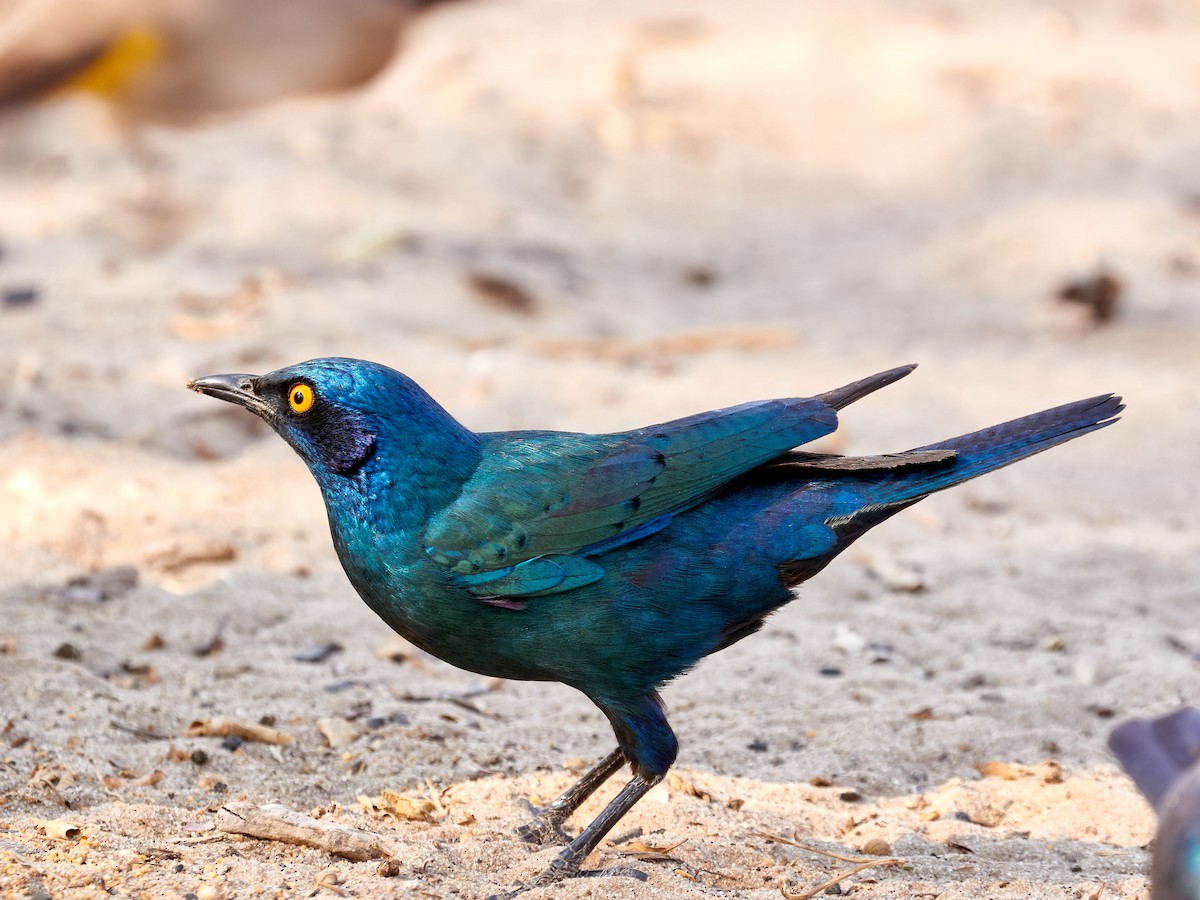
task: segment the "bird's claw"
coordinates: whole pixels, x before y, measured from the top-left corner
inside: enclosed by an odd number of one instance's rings
[[[562,827],[560,822],[549,816],[538,814],[532,822],[519,826],[516,830],[517,836],[524,842],[537,845],[558,844],[569,844],[572,839]]]
[[[626,863],[601,869],[593,870],[582,870],[576,873],[576,877],[629,877],[644,883],[648,878],[647,873]]]
[[[567,817],[552,804],[543,808],[535,806],[523,797],[522,802],[533,818],[533,821],[518,827],[515,832],[522,841],[537,845],[560,844],[569,844],[572,839],[562,827]]]
[[[528,881],[518,884],[510,891],[489,896],[486,900],[511,900],[526,891],[536,888],[545,887],[568,878],[579,877],[630,877],[643,882],[648,879],[648,874],[631,866],[623,864],[596,870],[580,870],[577,864],[573,865],[564,861],[560,857],[541,873]]]

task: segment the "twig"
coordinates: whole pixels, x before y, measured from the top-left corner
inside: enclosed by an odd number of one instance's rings
[[[781,878],[780,891],[785,900],[810,900],[832,886],[870,867],[884,865],[902,865],[904,861],[898,858],[890,857],[879,859],[869,859],[811,889],[798,893],[790,892]]]
[[[115,729],[133,735],[141,740],[150,741],[155,740],[157,741],[170,740],[170,736],[159,734],[155,732],[126,725],[112,719],[109,726]]]
[[[185,732],[185,736],[238,737],[245,741],[256,741],[276,745],[287,744],[293,740],[293,736],[263,725],[242,723],[225,719],[213,719],[211,720],[198,720],[191,723]]]
[[[501,718],[498,714],[481,709],[470,701],[473,697],[483,696],[494,692],[498,688],[490,685],[470,689],[460,694],[455,694],[447,692],[429,695],[420,695],[409,693],[397,694],[397,699],[406,702],[418,703],[431,702],[446,702],[475,714],[494,719]]]
[[[849,856],[803,844],[779,835],[775,835],[764,832],[754,832],[753,835],[778,843],[786,844],[813,853],[826,856],[840,861],[857,864],[867,861],[876,857]]]
[[[265,839],[310,846],[353,861],[363,861],[376,858],[397,858],[399,848],[377,834],[341,824],[315,819],[278,804],[255,805],[247,803],[228,803],[218,811],[216,825],[220,831]]]
[[[781,880],[780,885],[781,893],[786,900],[809,900],[828,888],[868,868],[875,866],[903,865],[905,860],[894,857],[853,857],[809,846],[785,837],[764,832],[755,832],[754,835],[774,842],[786,844],[810,852],[822,855],[845,862],[855,864],[853,868],[830,879],[818,886],[801,893],[793,893],[788,890],[785,883]]]

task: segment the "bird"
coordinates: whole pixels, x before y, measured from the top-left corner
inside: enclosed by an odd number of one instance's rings
[[[1200,708],[1187,707],[1155,719],[1137,719],[1122,723],[1110,733],[1109,746],[1124,768],[1158,813],[1159,823],[1155,839],[1151,876],[1151,900],[1200,900]]]
[[[815,575],[867,530],[931,494],[1112,424],[1124,407],[1119,396],[1104,394],[902,453],[848,458],[796,449],[837,430],[839,410],[911,373],[915,365],[897,367],[813,397],[754,401],[624,432],[589,434],[545,430],[477,433],[465,428],[411,378],[377,362],[321,357],[261,375],[225,374],[192,379],[190,389],[243,407],[265,420],[304,460],[323,494],[336,555],[360,596],[391,628],[422,649],[455,666],[490,677],[565,683],[586,695],[610,722],[618,746],[518,832],[531,843],[567,843],[544,871],[499,898],[588,873],[646,876],[630,869],[583,870],[583,861],[615,824],[666,775],[679,747],[658,691],[699,661],[757,632],[771,613],[793,599],[793,588]],[[633,775],[595,819],[571,839],[562,826],[586,799],[628,763]]]

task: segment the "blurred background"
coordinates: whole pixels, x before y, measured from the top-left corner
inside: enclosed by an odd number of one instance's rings
[[[186,378],[215,371],[262,371],[321,354],[369,357],[407,371],[471,427],[613,430],[754,397],[812,393],[905,361],[925,366],[826,449],[891,450],[1107,389],[1136,395],[1125,437],[1147,442],[1122,460],[1106,452],[1104,492],[1089,466],[1067,467],[1080,486],[1055,498],[1108,516],[1136,501],[1160,512],[1195,508],[1194,466],[1196,446],[1160,430],[1193,401],[1200,333],[1200,60],[1200,9],[1187,2],[836,3],[537,0],[295,0],[244,4],[230,0],[0,0],[0,435],[17,459],[32,456],[22,440],[66,453],[118,446],[125,464],[233,459],[250,448],[281,461],[287,452],[239,412],[181,392]],[[166,525],[129,520],[99,540],[58,499],[39,537],[18,528],[6,537],[31,555],[0,562],[23,569],[125,560]],[[1162,478],[1143,478],[1152,451]],[[64,549],[75,531],[86,549]]]
[[[276,651],[285,680],[290,650],[339,627],[339,642],[385,640],[337,572],[316,490],[289,450],[241,411],[185,392],[187,378],[222,371],[259,372],[318,355],[364,356],[406,371],[470,427],[614,431],[759,397],[808,395],[903,362],[922,364],[911,378],[843,415],[844,428],[822,447],[839,453],[896,451],[1094,393],[1124,392],[1131,407],[1119,426],[901,515],[838,574],[822,575],[777,622],[815,684],[815,729],[838,738],[782,757],[744,751],[752,738],[779,747],[798,716],[795,682],[749,677],[782,642],[740,645],[679,691],[685,764],[801,783],[822,767],[859,766],[865,784],[893,789],[960,774],[966,760],[932,750],[980,739],[953,726],[914,745],[927,720],[909,720],[935,669],[959,672],[933,700],[983,715],[988,755],[1102,766],[1108,718],[1166,708],[1195,688],[1200,547],[1200,418],[1200,6],[1187,0],[721,2],[696,0],[0,0],[0,540],[0,592],[14,612],[12,660],[47,660],[76,626],[74,666],[104,681],[155,630],[188,646],[226,622],[226,654],[301,596],[310,604]],[[847,684],[817,677],[818,666],[871,670],[867,647],[834,628],[843,618],[860,631],[909,634],[911,659],[954,658],[899,678],[893,755],[843,760],[846,741],[875,739],[880,710],[838,714]],[[561,720],[501,730],[514,772],[545,762]],[[114,566],[131,567],[138,589],[116,605],[60,592]],[[549,692],[548,710],[573,710],[599,755],[609,742],[574,695],[538,686],[511,702]],[[459,779],[439,752],[409,757],[407,773]],[[1007,706],[971,706],[999,683]],[[116,649],[132,614],[141,624],[128,649]],[[729,735],[731,705],[748,715]]]

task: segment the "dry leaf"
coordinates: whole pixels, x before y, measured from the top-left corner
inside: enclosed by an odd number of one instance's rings
[[[358,797],[359,802],[369,811],[388,814],[403,820],[432,822],[436,805],[427,798],[404,795],[384,789],[379,797],[375,798],[364,795]]]
[[[77,840],[82,833],[79,825],[63,820],[44,820],[36,822],[36,826],[42,829],[48,838],[59,840]]]
[[[640,360],[657,360],[667,356],[701,354],[721,350],[761,351],[791,346],[797,343],[797,336],[786,328],[777,326],[734,329],[682,334],[648,340],[608,339],[580,340],[540,340],[533,342],[532,348],[535,353],[552,358],[587,358],[628,362]]]
[[[975,768],[985,777],[993,777],[1008,781],[1014,781],[1029,775],[1031,770],[1023,766],[999,761],[989,761],[975,765]]]
[[[333,749],[341,748],[351,743],[361,735],[361,729],[357,724],[343,718],[332,717],[319,719],[317,725],[325,739],[328,746]]]
[[[479,299],[492,306],[506,311],[528,316],[535,313],[538,305],[536,299],[526,287],[507,277],[481,271],[469,271],[467,275],[467,284]]]
[[[639,840],[632,841],[624,846],[609,848],[614,854],[633,857],[641,861],[649,862],[675,860],[670,852],[687,842],[686,838],[668,846],[662,847],[651,845]]]
[[[705,801],[711,801],[712,798],[710,793],[685,780],[680,776],[674,773],[668,773],[668,791],[675,793],[683,793],[689,796],[693,796]]]
[[[1043,784],[1055,784],[1062,783],[1063,779],[1062,767],[1057,761],[1048,759],[1039,764],[1037,768],[1039,776]]]
[[[143,558],[146,564],[153,566],[166,573],[176,574],[194,565],[233,561],[237,555],[237,549],[227,542],[220,540],[207,540],[185,545],[175,541],[161,541],[146,546],[143,550]]]

